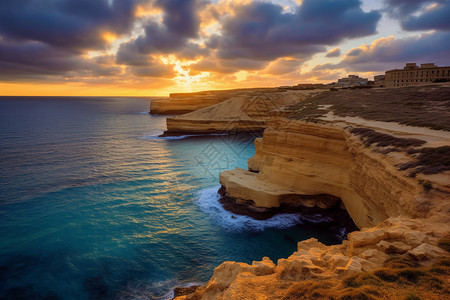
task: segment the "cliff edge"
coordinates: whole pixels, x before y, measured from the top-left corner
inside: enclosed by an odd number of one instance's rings
[[[226,133],[235,132],[252,132],[264,130],[267,126],[267,122],[278,109],[284,107],[300,103],[312,95],[320,93],[325,90],[290,90],[270,89],[266,90],[258,89],[253,89],[227,95],[231,96],[217,104],[208,106],[192,112],[178,116],[172,117],[168,117],[166,121],[167,129],[163,136],[191,134]]]
[[[341,201],[360,230],[349,234],[341,245],[326,246],[314,239],[300,242],[297,250],[288,259],[279,259],[276,264],[266,257],[261,261],[251,263],[225,262],[218,266],[207,285],[178,299],[403,299],[409,293],[416,298],[418,294],[427,299],[442,299],[448,296],[450,267],[450,112],[450,85],[356,91],[325,92],[299,103],[280,109],[284,112],[269,119],[263,137],[255,140],[256,155],[248,160],[249,171],[241,169],[225,171],[220,175],[220,181],[227,197],[239,202],[259,207],[277,207],[283,205],[329,208],[336,206],[336,201]],[[334,197],[317,197],[328,194]]]

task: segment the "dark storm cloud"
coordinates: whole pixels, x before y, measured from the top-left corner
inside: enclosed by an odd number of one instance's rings
[[[282,6],[270,3],[256,2],[236,7],[235,14],[224,18],[222,24],[222,34],[220,38],[216,37],[209,43],[218,47],[218,57],[224,59],[245,58],[249,59],[270,60],[285,56],[293,56],[300,57],[313,54],[325,50],[324,45],[336,44],[344,39],[366,36],[376,33],[376,25],[381,16],[379,12],[374,11],[366,13],[360,7],[361,3],[357,0],[342,1],[332,0],[305,0],[294,13],[284,12]]]
[[[112,76],[120,74],[121,71],[119,67],[104,63],[105,57],[92,60],[84,58],[76,53],[63,49],[50,46],[41,42],[30,41],[26,42],[18,42],[4,39],[0,39],[0,80],[8,81],[15,80],[28,80],[32,79],[49,80],[59,78],[59,81],[64,77]]]
[[[120,47],[117,53],[115,63],[121,65],[128,65],[127,71],[137,76],[142,77],[166,77],[175,75],[173,70],[173,66],[163,64],[158,61],[156,61],[149,55],[140,53],[135,43],[129,42],[131,43],[123,43]]]
[[[350,50],[339,64],[328,64],[316,66],[315,69],[320,70],[343,68],[356,71],[378,71],[383,72],[394,67],[403,67],[405,62],[433,62],[441,66],[447,66],[450,55],[450,32],[437,32],[421,36],[402,39],[385,38],[376,41],[369,47],[365,46]]]
[[[419,16],[411,16],[402,22],[402,28],[406,30],[435,30],[450,31],[450,1],[444,1],[446,2],[439,3],[433,8],[427,10]]]
[[[435,1],[425,0],[385,0],[385,11],[394,18],[398,18],[403,29],[408,31],[425,30],[437,30],[450,31],[450,0],[439,0]],[[423,11],[419,15],[416,14],[419,10]],[[428,7],[434,4],[434,7],[428,8]]]
[[[189,43],[189,39],[193,39],[198,37],[200,26],[200,20],[197,11],[201,9],[206,2],[195,0],[156,0],[155,5],[163,10],[163,19],[162,23],[154,21],[150,21],[144,26],[145,33],[139,37],[134,42],[139,52],[143,54],[156,53],[182,53],[186,52],[189,57],[194,57],[202,53],[202,49],[198,48],[195,44]]]
[[[17,43],[10,41],[0,40],[0,77],[4,80],[10,80],[17,77],[35,75],[60,75],[71,70],[78,69],[84,64],[83,60],[73,53],[62,49],[54,48],[40,42],[29,42]]]
[[[150,63],[150,56],[145,54],[140,53],[135,43],[130,42],[128,43],[122,43],[119,48],[116,55],[116,63],[125,65],[134,66],[148,66]]]
[[[118,34],[123,34],[128,32],[134,21],[134,13],[138,0],[63,0],[0,0],[0,34],[12,39],[23,41],[39,41],[55,47],[75,50],[88,49],[102,49],[105,45],[105,41],[101,38],[101,33],[106,31]]]

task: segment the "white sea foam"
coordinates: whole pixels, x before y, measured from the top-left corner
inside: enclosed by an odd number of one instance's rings
[[[216,187],[205,189],[200,192],[198,198],[197,203],[202,210],[219,225],[224,228],[231,231],[262,231],[268,228],[275,228],[284,229],[289,228],[302,223],[300,214],[278,214],[266,220],[256,220],[247,216],[237,215],[225,210],[219,201],[220,196],[217,192],[219,186]]]

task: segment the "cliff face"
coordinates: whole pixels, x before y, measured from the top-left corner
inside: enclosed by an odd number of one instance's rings
[[[450,179],[448,175],[441,175],[441,179],[433,183],[435,189],[426,191],[417,178],[407,177],[407,171],[400,171],[397,165],[414,159],[406,152],[398,151],[382,154],[383,150],[365,146],[360,137],[349,131],[357,125],[346,122],[327,122],[315,123],[282,118],[278,118],[271,121],[262,138],[255,141],[256,155],[249,160],[249,169],[260,173],[237,169],[223,172],[220,176],[220,182],[226,189],[227,195],[242,203],[249,203],[261,207],[276,207],[284,203],[293,205],[314,206],[326,208],[335,205],[334,197],[322,199],[313,196],[326,194],[339,197],[357,226],[361,228],[375,226],[389,217],[397,216],[420,217],[430,217],[438,211],[444,209],[443,204],[447,205],[449,194],[445,192],[449,188],[442,176]],[[402,132],[397,132],[398,137]]]
[[[313,238],[298,243],[297,251],[286,259],[279,259],[276,264],[267,257],[249,264],[229,261],[223,263],[214,270],[214,274],[206,286],[198,288],[193,294],[176,298],[180,300],[185,299],[223,300],[228,299],[403,299],[401,290],[399,295],[395,295],[398,290],[383,282],[382,278],[391,283],[397,275],[392,271],[385,269],[379,269],[390,258],[394,264],[417,265],[421,262],[425,262],[439,258],[448,257],[448,253],[435,245],[440,237],[445,236],[445,228],[436,231],[436,226],[418,219],[414,220],[403,218],[390,218],[376,227],[356,232],[350,234],[347,241],[340,245],[330,246],[325,246]],[[359,287],[356,279],[350,280],[341,279],[364,272],[378,270],[373,277],[367,277],[378,291],[370,294],[381,296],[375,298],[363,293],[355,295],[355,288]],[[416,292],[421,287],[416,284],[410,283]],[[299,288],[299,284],[304,282],[307,287]],[[443,299],[439,296],[426,299]],[[307,292],[312,293],[313,297],[307,297]],[[404,273],[413,271],[409,269]]]
[[[273,207],[282,204],[327,207],[335,205],[335,197],[313,197],[326,194],[339,197],[355,222],[362,229],[351,233],[340,245],[326,246],[314,239],[299,242],[297,251],[286,259],[282,258],[275,262],[266,257],[251,264],[227,261],[218,266],[208,283],[191,294],[176,299],[308,299],[307,294],[316,299],[327,299],[331,296],[338,299],[402,299],[408,291],[419,291],[429,299],[439,299],[446,293],[422,283],[393,286],[392,281],[412,273],[430,277],[437,282],[441,280],[426,273],[423,268],[450,256],[448,252],[437,246],[442,239],[449,238],[450,226],[450,174],[446,172],[435,175],[418,174],[416,178],[409,177],[407,170],[400,171],[397,165],[414,159],[407,152],[390,150],[390,146],[370,147],[351,129],[362,125],[341,121],[334,121],[314,123],[283,118],[278,118],[270,121],[263,137],[255,141],[256,155],[249,160],[249,167],[253,172],[241,169],[225,171],[220,175],[220,180],[228,195],[237,201],[263,207]],[[440,139],[426,131],[420,136],[424,141],[405,139],[411,136],[409,128],[388,133],[397,135],[392,141],[430,145],[449,144],[450,136],[444,132],[436,132]],[[432,186],[431,190],[424,189],[418,180],[429,180]],[[382,126],[375,129],[379,132],[383,130]],[[366,283],[365,288],[357,289]]]
[[[209,133],[246,132],[259,131],[267,127],[267,120],[276,112],[270,112],[287,105],[297,104],[303,101],[312,94],[321,92],[321,90],[308,90],[304,91],[296,90],[281,91],[275,90],[265,91],[254,89],[233,96],[222,102],[211,106],[205,107],[194,112],[188,113],[180,116],[167,118],[166,122],[167,126],[167,130],[164,135],[175,135],[186,134]]]
[[[236,89],[232,90],[207,91],[192,93],[171,93],[169,98],[157,99],[152,100],[150,104],[150,114],[171,115],[177,115],[184,114],[220,103],[230,98],[245,94],[251,91],[264,91],[277,90],[275,89]]]
[[[190,97],[183,97],[178,95],[174,95],[173,97],[162,99],[155,99],[151,101],[150,106],[150,114],[171,115],[176,115],[188,113],[202,108],[217,104],[227,99],[227,98],[223,96],[209,95],[193,95]]]
[[[179,299],[300,299],[320,298],[347,299],[404,299],[406,291],[420,292],[427,299],[441,299],[448,295],[450,220],[450,118],[450,96],[447,86],[431,86],[413,89],[324,92],[316,97],[277,111],[265,120],[267,124],[263,137],[255,140],[256,155],[248,160],[249,171],[239,168],[222,172],[220,179],[225,194],[239,203],[251,204],[257,207],[277,207],[282,205],[330,208],[341,201],[360,230],[351,233],[341,245],[326,246],[313,239],[299,242],[297,251],[286,259],[280,259],[275,263],[268,258],[248,264],[235,262],[224,262],[214,270],[214,275],[206,285]],[[440,269],[441,279],[426,273],[425,266],[436,266],[442,258],[447,271]],[[426,280],[412,279],[415,275],[443,284],[439,287],[427,285]]]

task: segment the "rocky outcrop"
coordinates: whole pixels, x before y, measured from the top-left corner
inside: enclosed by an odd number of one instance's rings
[[[190,113],[175,117],[170,117],[166,119],[167,130],[162,136],[193,134],[216,133],[245,132],[256,132],[264,130],[267,126],[267,120],[275,114],[279,113],[279,109],[288,105],[298,104],[313,94],[319,93],[323,90],[287,90],[279,91],[278,89],[268,90],[251,89],[233,96],[218,104],[206,107]]]
[[[303,299],[302,289],[298,289],[302,282],[310,285],[324,283],[325,289],[333,288],[336,293],[348,287],[352,293],[359,285],[350,276],[370,272],[378,272],[364,278],[379,288],[384,280],[391,289],[387,295],[371,289],[371,294],[348,294],[341,299],[384,299],[408,282],[419,288],[426,283],[407,276],[426,276],[425,271],[407,268],[429,266],[441,259],[448,259],[442,265],[448,267],[449,252],[438,246],[444,244],[448,247],[450,235],[450,131],[423,128],[450,129],[449,119],[441,118],[447,116],[450,100],[441,88],[430,87],[417,90],[408,89],[396,91],[408,102],[395,104],[395,112],[385,113],[385,109],[392,101],[388,98],[379,99],[379,95],[387,91],[365,92],[360,96],[373,102],[369,105],[362,100],[353,110],[355,95],[345,91],[342,99],[322,92],[317,101],[281,109],[265,120],[268,125],[262,138],[255,139],[256,155],[248,160],[249,171],[237,168],[220,174],[221,190],[228,199],[258,208],[269,208],[283,205],[327,208],[336,206],[340,200],[360,230],[352,233],[340,245],[326,246],[314,239],[299,242],[297,251],[286,259],[279,259],[276,263],[265,257],[262,261],[251,263],[225,262],[215,269],[213,276],[207,284],[181,299]],[[396,262],[406,269],[396,273],[389,269]],[[431,99],[413,98],[416,92],[426,93]],[[399,285],[392,284],[392,280],[400,280],[397,274],[408,278]],[[427,294],[427,299],[441,299],[439,292]],[[432,274],[449,274],[441,268]],[[431,280],[440,284],[444,281],[431,276]],[[315,300],[320,293],[312,291]],[[448,293],[448,285],[440,290]],[[410,106],[414,106],[402,111],[402,106]],[[405,294],[396,294],[403,299]],[[439,120],[432,122],[437,115]]]
[[[267,257],[249,264],[228,261],[215,268],[213,276],[205,286],[199,288],[192,294],[177,298],[184,299],[285,299],[291,287],[302,281],[311,280],[315,282],[327,280],[338,281],[345,277],[363,272],[368,272],[383,267],[388,260],[407,261],[419,264],[426,264],[438,258],[449,257],[449,253],[435,245],[439,239],[448,236],[448,226],[441,227],[422,219],[411,219],[400,217],[398,218],[390,218],[373,228],[364,229],[350,234],[347,241],[340,245],[326,246],[313,238],[298,243],[297,251],[286,259],[279,259],[276,264]]]
[[[184,114],[217,104],[233,97],[236,97],[240,95],[258,91],[262,92],[279,91],[275,88],[272,89],[268,88],[263,88],[259,89],[240,89],[226,90],[206,91],[191,93],[173,93],[167,98],[153,99],[150,104],[150,114],[171,115],[177,115]]]
[[[278,118],[271,121],[262,138],[255,141],[256,153],[249,161],[249,168],[252,172],[237,168],[233,170],[225,171],[220,175],[220,181],[226,190],[226,194],[240,203],[250,203],[258,207],[276,207],[282,204],[295,204],[310,207],[314,206],[326,208],[336,205],[334,198],[314,197],[318,195],[327,194],[340,198],[356,225],[361,228],[375,226],[389,217],[398,216],[406,216],[416,218],[433,217],[440,218],[449,206],[448,184],[450,176],[444,173],[440,175],[440,180],[419,173],[418,178],[409,177],[408,172],[399,170],[398,165],[415,159],[405,151],[395,151],[384,154],[382,148],[367,147],[360,137],[351,133],[351,129],[360,125],[341,120],[337,121],[316,123],[282,118]],[[419,181],[433,181],[434,190],[427,191]],[[450,145],[450,135],[440,131],[441,141],[447,136]],[[403,133],[397,129],[396,136],[410,136],[409,132]],[[436,140],[433,136],[421,135],[422,139]]]

